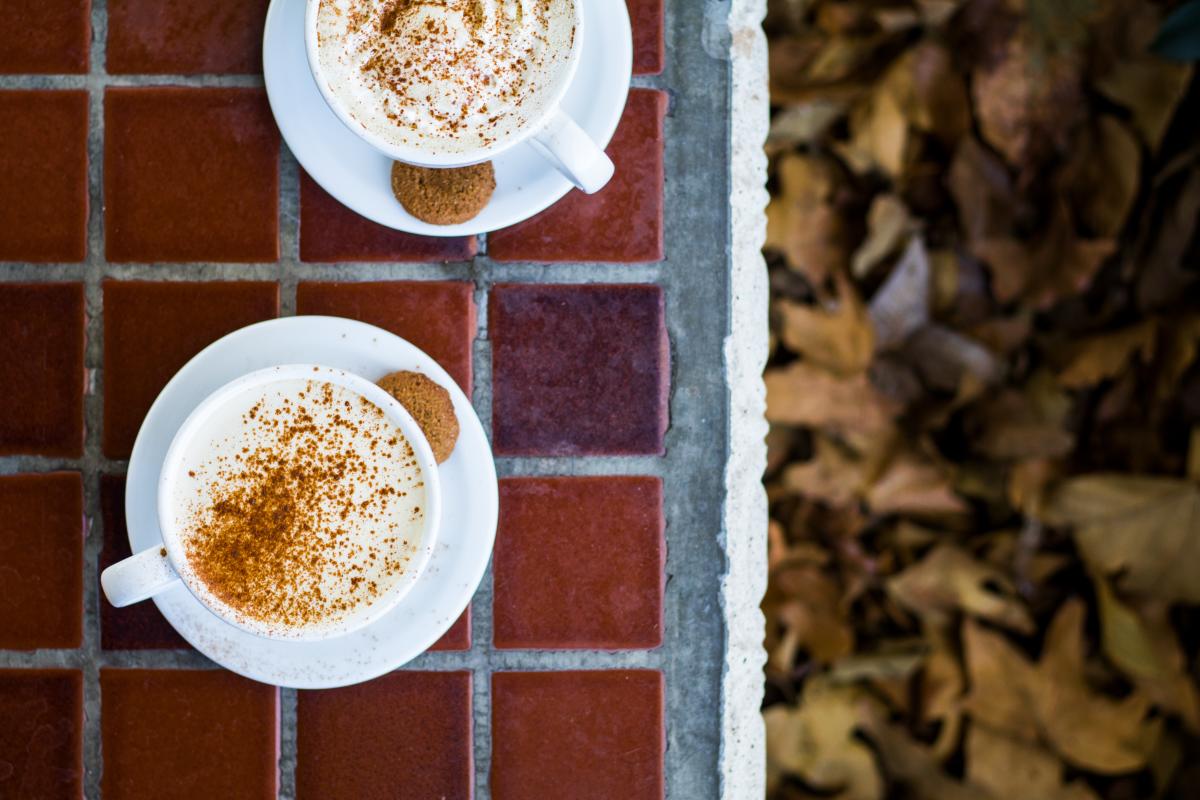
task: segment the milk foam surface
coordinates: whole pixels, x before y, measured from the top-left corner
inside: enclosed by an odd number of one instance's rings
[[[508,138],[539,117],[566,78],[564,69],[574,41],[574,0],[321,0],[317,18],[318,56],[322,77],[343,109],[363,127],[392,145],[416,148],[431,155],[446,155],[476,150]]]
[[[285,380],[251,388],[221,406],[191,441],[173,488],[173,508],[190,569],[211,592],[210,600],[244,624],[281,636],[295,630],[317,631],[335,629],[385,595],[402,579],[422,544],[426,488],[410,442],[377,406],[343,387],[317,380]],[[253,504],[288,508],[286,514],[266,510],[259,530],[237,528],[237,519],[255,520]],[[233,568],[216,581],[208,562],[217,563],[227,553]],[[273,489],[262,491],[262,480],[277,480]],[[259,537],[275,537],[277,545]],[[292,521],[278,526],[283,516]]]

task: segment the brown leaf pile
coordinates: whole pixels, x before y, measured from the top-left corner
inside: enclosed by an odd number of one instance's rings
[[[769,795],[773,798],[1114,800],[1200,797],[1200,257],[1195,228],[1200,209],[1200,89],[1189,66],[1160,60],[1148,48],[1172,3],[1143,0],[770,0],[772,119],[768,150],[772,166],[767,255],[772,279],[772,357],[767,371],[770,526],[767,697]]]

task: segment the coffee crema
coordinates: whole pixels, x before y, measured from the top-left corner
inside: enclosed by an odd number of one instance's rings
[[[317,21],[318,57],[322,78],[345,111],[366,130],[392,145],[415,148],[432,155],[448,155],[484,148],[514,135],[543,113],[565,76],[562,67],[570,55],[574,40],[575,0],[320,0]]]
[[[208,424],[185,456],[174,499],[187,567],[215,600],[243,624],[271,635],[334,629],[388,592],[405,573],[421,544],[426,494],[423,474],[409,440],[376,404],[340,386],[322,381],[293,379],[255,388],[227,404]]]

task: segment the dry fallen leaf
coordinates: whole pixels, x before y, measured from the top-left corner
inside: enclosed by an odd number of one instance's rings
[[[1121,592],[1157,598],[1169,602],[1200,603],[1200,514],[1200,487],[1189,481],[1169,478],[1112,474],[1096,474],[1067,479],[1047,498],[1043,518],[1048,524],[1072,526],[1075,539],[1085,558],[1095,570],[1106,576],[1116,576],[1115,584]]]
[[[1071,764],[1101,774],[1118,774],[1144,768],[1161,732],[1162,719],[1147,719],[1150,703],[1144,695],[1135,692],[1120,700],[1114,700],[1094,692],[1085,684],[1083,627],[1085,611],[1082,601],[1073,600],[1066,603],[1051,622],[1038,666],[1038,680],[1032,688],[1041,732],[1050,745]]]
[[[870,703],[869,697],[856,687],[835,687],[820,679],[808,680],[797,707],[778,705],[766,709],[768,784],[776,783],[784,773],[796,775],[815,788],[838,800],[881,800],[885,791],[872,752],[856,735],[862,715],[861,706]]]
[[[1041,238],[1031,241],[1024,241],[1009,237],[980,239],[972,244],[972,252],[987,264],[992,274],[992,288],[998,301],[1005,304],[1024,296],[1037,308],[1047,308],[1062,297],[1074,295],[1086,289],[1103,263],[1116,250],[1113,239],[1092,239],[1080,237],[1074,230],[1064,211],[1059,211]]]
[[[876,335],[876,342],[879,350],[889,350],[901,346],[914,332],[928,324],[930,314],[931,266],[921,237],[913,237],[905,251],[883,284],[871,300],[869,311]]]
[[[964,639],[971,690],[965,705],[973,719],[1025,742],[1044,742],[1072,765],[1108,776],[1143,769],[1161,734],[1161,720],[1147,718],[1151,702],[1137,691],[1119,700],[1095,692],[1086,683],[1083,659],[1083,604],[1075,599],[1064,604],[1051,624],[1036,668],[999,634],[987,631],[968,621],[964,627]]]
[[[1111,63],[1109,71],[1095,82],[1096,87],[1110,99],[1131,110],[1134,124],[1152,151],[1159,149],[1168,124],[1185,93],[1192,74],[1191,65],[1167,61],[1152,54],[1139,57],[1122,59]]]
[[[969,510],[967,503],[952,490],[953,476],[947,469],[915,451],[901,451],[892,456],[867,488],[865,498],[870,509],[876,514],[903,513],[926,516],[956,516],[964,514]]]
[[[1066,388],[1074,389],[1092,386],[1106,379],[1112,378],[1123,372],[1132,358],[1136,357],[1147,363],[1153,356],[1156,339],[1157,325],[1153,320],[1147,320],[1121,330],[1088,338],[1075,344],[1072,358],[1058,376],[1059,383]]]
[[[885,584],[888,592],[897,602],[923,617],[942,618],[954,611],[959,611],[1023,633],[1032,633],[1035,629],[1033,622],[1012,583],[1002,571],[978,560],[954,545],[942,543],[929,552],[920,562],[893,576]]]
[[[815,365],[805,362],[794,362],[785,367],[768,371],[764,378],[767,388],[767,420],[792,425],[803,425],[834,431],[882,431],[887,429],[899,409],[876,391],[865,374],[846,377],[835,376]]]
[[[1013,228],[1016,191],[1008,169],[1002,160],[972,137],[966,137],[959,144],[947,173],[947,184],[958,211],[959,223],[968,243],[1009,236]]]
[[[894,181],[903,172],[909,156],[912,143],[907,120],[896,96],[882,84],[875,91],[850,112],[851,141],[843,153],[850,159],[850,166],[860,172],[875,166]]]
[[[1038,726],[1032,686],[1038,681],[1035,669],[1001,634],[992,631],[968,619],[961,628],[966,671],[971,689],[963,704],[972,719],[972,724],[982,723],[1024,741],[1036,741],[1038,737]]]
[[[837,297],[831,309],[808,306],[784,300],[777,303],[776,308],[781,317],[781,339],[787,347],[817,365],[838,375],[851,375],[863,372],[870,363],[874,350],[874,331],[871,320],[853,285],[843,275],[836,276]]]
[[[950,145],[971,128],[969,100],[965,82],[960,72],[955,68],[950,52],[941,44],[929,39],[920,42],[898,59],[883,80],[883,86],[895,96],[904,116],[914,128],[931,134]]]
[[[1195,361],[1200,345],[1200,314],[1187,314],[1177,318],[1163,331],[1164,343],[1159,362],[1159,372],[1156,388],[1156,395],[1161,400],[1166,400],[1174,396],[1179,382],[1187,370]]]
[[[974,409],[971,416],[973,449],[993,460],[1023,460],[1060,457],[1069,452],[1074,444],[1074,438],[1066,428],[1067,417],[1071,409],[1072,400],[1049,372],[1042,370],[1034,373],[1020,390],[1006,389],[985,400]]]
[[[1186,659],[1169,620],[1167,605],[1162,603],[1143,602],[1138,606],[1127,604],[1117,597],[1106,580],[1097,577],[1094,581],[1101,626],[1101,638],[1106,656],[1120,669],[1158,706],[1175,712],[1194,731],[1200,731],[1200,696],[1195,685],[1186,673]]]
[[[866,466],[860,457],[848,450],[845,446],[825,435],[817,434],[813,443],[814,451],[812,459],[787,466],[782,475],[782,485],[788,489],[835,506],[845,505],[855,501],[860,494],[865,477]]]
[[[1081,62],[1073,53],[1050,53],[1038,48],[1029,27],[1021,26],[1007,43],[999,61],[974,71],[972,85],[973,96],[981,130],[985,139],[1013,165],[1028,171],[1066,147],[1069,133],[1084,113],[1081,80]]]
[[[1134,136],[1125,125],[1110,115],[1104,115],[1087,128],[1087,136],[1077,144],[1075,152],[1064,168],[1063,178],[1078,218],[1094,237],[1113,237],[1121,231],[1139,190],[1141,149]]]
[[[826,159],[798,154],[789,154],[780,158],[777,167],[781,191],[768,208],[767,247],[779,250],[784,254],[790,267],[803,275],[814,285],[822,285],[828,276],[845,268],[849,258],[846,227],[842,216],[832,205],[837,178],[837,168]]]
[[[778,642],[768,641],[769,667],[783,674],[792,669],[800,652],[805,650],[810,658],[820,663],[830,663],[853,652],[854,636],[841,605],[842,589],[820,566],[809,563],[790,563],[777,568],[772,574],[772,589],[764,599],[764,611],[784,628]]]
[[[955,780],[946,773],[931,751],[916,742],[899,726],[885,722],[877,711],[866,709],[863,713],[863,728],[880,753],[880,757],[890,778],[905,787],[907,797],[911,797],[915,800],[1003,800],[1000,798],[990,798],[980,787]]]
[[[994,730],[982,723],[969,726],[965,744],[966,778],[999,800],[1022,797],[1043,800],[1096,800],[1096,794],[1081,781],[1063,782],[1063,764],[1059,759],[1045,749]]]
[[[854,253],[851,264],[851,273],[858,278],[866,276],[877,266],[898,251],[914,230],[914,223],[908,210],[901,199],[893,194],[885,193],[876,196],[872,201],[867,220],[868,236]]]

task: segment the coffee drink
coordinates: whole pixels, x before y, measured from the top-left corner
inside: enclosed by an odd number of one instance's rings
[[[218,408],[192,437],[181,457],[169,504],[186,558],[180,573],[189,572],[208,595],[205,600],[245,626],[268,636],[329,633],[368,608],[402,580],[422,546],[426,500],[425,482],[412,445],[378,406],[347,388],[319,380],[290,379],[252,386]]]
[[[566,66],[574,46],[576,12],[573,0],[320,0],[317,19],[318,80],[325,80],[334,99],[358,125],[391,146],[414,148],[431,155],[450,155],[484,149],[514,136],[545,113],[567,78]]]

